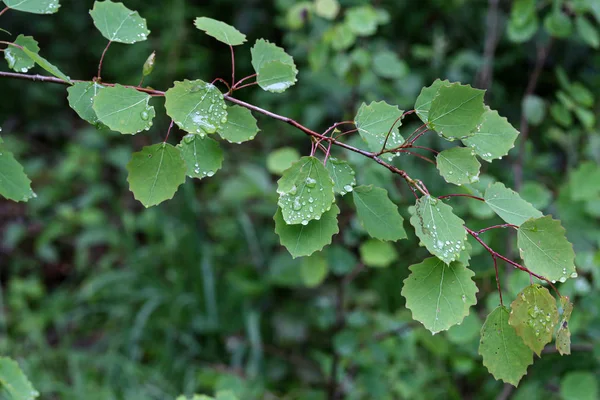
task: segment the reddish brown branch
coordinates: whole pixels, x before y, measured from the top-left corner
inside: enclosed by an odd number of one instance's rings
[[[0,11],[0,16],[2,15],[10,9],[9,7],[5,7],[4,9]]]
[[[112,41],[108,41],[107,45],[102,53],[99,63],[98,68],[97,80],[100,81],[101,81],[101,72],[104,58],[107,51],[112,43]]]
[[[438,199],[443,199],[455,197],[466,197],[485,202],[485,199],[484,199],[480,197],[467,194],[450,194],[446,195],[443,195],[438,197]]]

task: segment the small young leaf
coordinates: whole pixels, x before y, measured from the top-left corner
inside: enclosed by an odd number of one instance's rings
[[[497,111],[486,108],[486,112],[484,113],[478,126],[473,135],[462,140],[465,145],[471,148],[484,160],[490,162],[495,159],[500,159],[504,156],[514,147],[514,143],[519,133],[505,118],[500,116]]]
[[[462,139],[475,134],[474,130],[478,125],[485,110],[483,98],[486,91],[472,88],[470,85],[461,85],[459,82],[446,85],[441,85],[438,90],[431,103],[428,115],[428,124],[429,128],[435,130],[442,137],[448,140]]]
[[[361,244],[359,251],[362,262],[369,267],[382,268],[387,267],[398,258],[398,254],[391,243],[373,239],[369,239]]]
[[[416,234],[430,253],[436,256],[448,264],[458,259],[462,250],[464,250],[467,237],[464,227],[464,221],[453,213],[452,207],[433,197],[427,195],[417,200],[416,207],[410,221],[414,228]]]
[[[294,163],[300,159],[300,155],[296,149],[291,147],[282,147],[270,153],[267,157],[267,170],[273,174],[281,175]]]
[[[20,368],[17,362],[7,357],[0,357],[0,399],[15,400],[32,400],[38,397],[39,393],[34,388]]]
[[[406,232],[403,226],[403,218],[399,213],[397,207],[388,197],[387,190],[370,185],[356,187],[353,193],[353,198],[357,212],[357,216],[369,235],[375,238],[382,240],[394,241],[407,238]]]
[[[164,143],[160,143],[150,146],[146,146],[139,152],[133,154],[131,161],[127,164],[128,176],[128,181],[135,198],[139,201],[146,207],[153,206],[173,197],[178,188],[185,180],[187,167],[180,150],[170,144]]]
[[[378,102],[373,102],[368,105],[363,103],[356,114],[355,123],[360,135],[368,145],[370,150],[377,153],[381,151],[388,133],[391,130],[385,149],[391,149],[399,146],[404,142],[404,138],[399,134],[398,129],[401,124],[401,121],[395,122],[403,115],[403,111],[396,106],[390,105],[382,101]],[[395,156],[391,153],[386,153],[381,156],[389,161]],[[393,130],[391,127],[396,123]]]
[[[185,136],[177,146],[181,151],[182,156],[187,166],[187,176],[194,178],[201,179],[205,177],[211,177],[221,168],[223,160],[223,152],[217,142],[209,137],[190,134]]]
[[[481,330],[481,336],[479,348],[479,353],[483,358],[483,364],[494,377],[495,379],[504,381],[516,387],[521,379],[527,372],[527,367],[533,363],[533,352],[525,345],[512,326],[508,324],[509,314],[509,310],[503,306],[499,306],[489,314]]]
[[[166,112],[181,129],[190,133],[203,135],[206,134],[212,134],[223,128],[227,121],[227,107],[224,101],[222,93],[213,85],[200,80],[189,81],[185,79],[183,82],[179,81],[174,82],[174,87],[168,89],[165,95],[165,104]]]
[[[231,143],[242,143],[253,139],[259,131],[256,120],[253,116],[250,110],[247,109],[240,106],[235,105],[227,109],[227,121],[223,127],[219,131],[220,136]]]
[[[296,67],[292,64],[288,64],[278,61],[264,62],[257,73],[257,80],[258,84],[263,90],[276,93],[280,93],[284,91],[295,84],[297,72]]]
[[[449,265],[445,265],[440,259],[431,256],[420,263],[409,267],[411,273],[405,281],[401,293],[406,299],[406,307],[410,309],[414,319],[419,321],[430,331],[434,334],[448,329],[454,325],[460,324],[469,313],[469,308],[477,303],[476,294],[479,290],[471,278],[476,274],[458,262],[453,262]]]
[[[285,222],[280,208],[279,207],[274,217],[275,225],[275,231],[280,238],[280,242],[294,258],[304,256],[308,256],[317,251],[321,250],[325,246],[331,243],[333,235],[339,232],[337,217],[340,211],[337,205],[333,204],[330,209],[323,214],[319,220],[312,220],[306,226],[302,225],[289,225]]]
[[[149,130],[152,125],[152,121],[155,116],[155,112],[154,107],[149,105],[151,97],[149,94],[117,84],[115,86],[102,89],[96,95],[93,101],[93,109],[97,116],[98,120],[107,126],[112,130],[125,134],[135,134],[145,130]]]
[[[567,355],[571,354],[571,334],[568,325],[573,309],[573,305],[570,301],[568,297],[562,296],[560,300],[562,311],[562,317],[560,323],[559,328],[556,335],[556,348],[558,352],[562,355]]]
[[[308,287],[315,287],[322,283],[327,276],[328,272],[328,264],[326,259],[319,252],[309,257],[303,257],[301,264],[301,274],[303,281],[304,285]]]
[[[3,0],[7,7],[15,10],[32,13],[39,14],[49,14],[56,13],[60,7],[59,0]]]
[[[472,153],[471,149],[462,147],[455,147],[443,151],[438,154],[436,158],[437,164],[437,168],[440,172],[441,176],[449,183],[460,185],[473,183],[479,181],[480,164]]]
[[[335,199],[333,188],[334,184],[332,179],[322,163],[316,157],[303,157],[285,171],[282,176],[278,181],[278,187],[277,191],[280,195],[278,204],[282,211],[283,218],[287,224],[299,224],[306,225],[312,220],[318,220],[325,212],[329,210]]]
[[[17,47],[12,46],[8,46],[4,52],[5,58],[10,68],[17,72],[24,73],[26,72],[36,64],[24,51]],[[28,48],[31,52],[38,53],[39,51],[38,42],[33,37],[29,36],[19,35],[14,43],[19,46]]]
[[[13,154],[6,149],[4,145],[0,144],[0,196],[17,202],[26,201],[35,196],[31,188],[31,182],[25,173],[20,163],[14,158]]]
[[[143,65],[142,72],[144,77],[149,76],[153,71],[155,65],[156,57],[156,53],[154,50],[147,59]]]
[[[509,324],[514,328],[525,344],[535,352],[539,357],[544,346],[552,340],[555,325],[558,321],[558,311],[555,300],[547,289],[538,284],[534,284],[527,287],[518,295],[511,305],[511,310],[509,320]]]
[[[503,183],[497,182],[488,187],[484,196],[485,201],[495,213],[507,223],[519,226],[529,219],[542,217],[542,213],[536,209],[529,203],[521,198],[519,194],[510,189],[506,188]]]
[[[68,76],[63,73],[55,66],[42,57],[36,52],[32,51],[28,47],[23,47],[22,51],[39,66],[54,76],[70,84],[73,83]]]
[[[574,263],[575,256],[572,244],[565,238],[565,229],[561,226],[560,221],[552,219],[550,215],[535,219],[529,219],[520,226],[518,230],[517,241],[521,257],[524,261],[526,267],[531,271],[553,281],[565,282],[567,278],[577,276]]]
[[[217,20],[205,17],[198,17],[195,21],[196,28],[203,31],[208,35],[213,37],[223,43],[234,46],[243,44],[246,40],[246,36],[230,25]]]
[[[150,32],[146,26],[146,20],[139,15],[138,12],[130,10],[121,3],[116,3],[109,0],[104,1],[95,1],[93,9],[89,11],[96,27],[108,41],[130,44],[146,40]]]
[[[94,125],[96,125],[99,121],[96,113],[93,108],[93,102],[99,91],[105,88],[105,87],[94,82],[78,82],[67,88],[69,105],[79,116],[81,118]]]
[[[450,85],[450,82],[447,80],[443,80],[437,79],[428,87],[423,87],[415,103],[415,111],[418,116],[424,123],[428,123],[428,116],[431,104],[439,89],[443,85]]]
[[[326,168],[334,182],[334,192],[343,195],[347,193],[352,192],[353,188],[356,184],[355,172],[354,171],[348,162],[331,157],[326,164]]]

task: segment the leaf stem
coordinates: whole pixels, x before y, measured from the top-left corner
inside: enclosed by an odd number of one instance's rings
[[[10,9],[9,7],[5,7],[4,9],[0,11],[0,16],[2,15]]]
[[[107,45],[102,53],[99,63],[98,68],[97,80],[100,81],[101,81],[101,72],[104,58],[106,53],[108,49],[112,43],[113,42],[109,40],[107,44]]]
[[[247,80],[252,78],[257,77],[257,74],[254,74],[247,76],[239,80],[238,82],[234,84],[232,88],[234,91],[237,90],[238,86],[243,82]]]
[[[478,200],[484,202],[486,200],[480,197],[467,194],[449,194],[447,195],[443,195],[438,197],[438,199],[442,200],[443,199],[455,197],[466,197]]]
[[[166,143],[169,137],[169,136],[174,124],[174,122],[172,119],[168,128],[166,136],[164,140],[164,143]]]
[[[405,112],[394,121],[387,134],[382,147],[380,154],[384,152],[385,151],[389,136],[390,136],[396,124],[406,116],[411,114],[415,112],[415,110],[414,109]]]
[[[496,225],[485,228],[478,231],[476,232],[479,234],[480,234],[492,229],[503,228],[511,227],[512,228],[518,229],[518,226],[511,224],[504,224],[500,225]]]
[[[235,84],[235,60],[234,49],[232,45],[229,45],[231,56],[232,74],[231,86],[232,88]],[[231,88],[230,91],[231,93]]]

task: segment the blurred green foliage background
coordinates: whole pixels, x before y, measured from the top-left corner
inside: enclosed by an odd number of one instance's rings
[[[561,357],[552,350],[535,362],[517,390],[495,381],[482,365],[477,350],[482,319],[498,304],[492,259],[474,242],[471,263],[479,289],[477,305],[462,325],[434,336],[412,320],[400,292],[409,267],[427,256],[413,235],[385,250],[368,242],[347,198],[340,202],[340,233],[327,250],[306,260],[292,259],[278,243],[272,218],[276,208],[276,170],[267,168],[266,155],[285,146],[307,155],[311,141],[291,127],[259,116],[260,133],[254,141],[239,146],[223,142],[225,165],[214,177],[184,184],[173,200],[147,210],[134,200],[127,187],[125,166],[134,150],[163,140],[168,124],[160,101],[154,101],[158,116],[151,131],[132,137],[88,126],[68,107],[65,86],[0,79],[2,136],[32,178],[37,197],[24,205],[0,200],[0,353],[16,358],[44,399],[170,399],[181,393],[209,393],[230,388],[242,399],[597,399],[600,345],[600,133],[596,117],[600,108],[599,3],[595,0],[560,1],[450,0],[340,0],[340,12],[332,19],[312,1],[274,0],[153,1],[129,0],[124,3],[145,17],[152,32],[148,40],[132,46],[113,44],[105,57],[103,80],[137,85],[144,61],[154,49],[157,53],[156,68],[145,84],[164,90],[175,80],[229,78],[229,49],[193,27],[194,17],[207,16],[229,22],[247,35],[250,43],[236,49],[237,77],[252,74],[249,49],[254,40],[263,37],[286,48],[300,69],[298,84],[279,95],[249,89],[239,92],[240,98],[297,120],[320,132],[336,121],[352,119],[361,101],[383,100],[409,110],[422,87],[441,77],[489,89],[485,101],[528,135],[505,159],[484,165],[479,189],[496,180],[504,181],[540,209],[560,219],[576,251],[579,277],[558,287],[574,299],[572,356]],[[0,17],[2,29],[36,37],[44,55],[74,79],[92,79],[105,43],[88,14],[93,2],[64,0],[59,13],[49,16],[9,12]],[[336,150],[335,156],[349,160],[357,171],[358,183],[385,187],[405,218],[415,199],[406,186],[383,168],[358,156]],[[433,166],[404,154],[395,162],[439,195],[462,190],[444,183]],[[458,199],[451,206],[474,229],[499,223],[499,219],[475,202]],[[505,301],[511,302],[530,278],[503,266],[501,273]],[[500,230],[486,233],[486,241],[505,254],[517,257],[514,234]],[[316,266],[326,273],[322,283],[315,285],[302,275]],[[533,96],[523,97],[544,51]],[[428,134],[421,144],[439,149],[449,145]],[[416,118],[407,121],[400,132],[410,132],[418,126]],[[377,249],[375,261],[367,249]],[[174,131],[173,142],[184,134]]]

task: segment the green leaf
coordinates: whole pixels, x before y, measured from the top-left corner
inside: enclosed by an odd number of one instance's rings
[[[328,272],[328,267],[327,260],[319,253],[318,253],[308,257],[303,258],[301,264],[301,274],[303,281],[304,285],[308,287],[315,287],[319,285],[324,281],[327,276]]]
[[[593,107],[594,103],[594,94],[587,88],[582,84],[578,82],[575,82],[568,87],[568,93],[572,96],[574,100],[585,107]]]
[[[396,106],[390,105],[383,101],[378,102],[373,102],[368,105],[363,103],[356,114],[355,121],[356,126],[360,135],[367,144],[371,151],[377,153],[381,151],[388,133],[391,132],[386,145],[386,149],[391,149],[399,146],[404,142],[404,138],[399,134],[398,129],[401,125],[401,121],[396,122],[404,113]],[[395,156],[391,153],[386,153],[381,156],[389,161]],[[396,123],[393,130],[391,127]]]
[[[25,173],[22,166],[14,157],[12,153],[5,148],[0,138],[0,195],[4,198],[18,202],[27,202],[31,197],[36,197],[31,188],[31,182]]]
[[[503,183],[497,182],[488,187],[484,196],[485,201],[495,213],[507,223],[519,226],[529,219],[542,217],[542,213],[536,209],[529,203],[521,198],[517,193],[510,189],[505,187]]]
[[[116,3],[109,0],[105,1],[95,1],[93,9],[89,11],[96,27],[108,41],[130,44],[146,40],[150,32],[147,28],[145,19],[139,16],[138,12],[130,10],[121,3]]]
[[[345,18],[345,23],[352,31],[352,32],[358,36],[370,36],[376,33],[378,22],[378,15],[376,10],[371,5],[366,5],[364,6],[359,6],[350,8],[346,11]]]
[[[304,256],[308,256],[317,251],[321,250],[325,246],[331,243],[333,235],[339,232],[337,217],[340,211],[337,205],[333,204],[330,209],[323,214],[319,220],[312,220],[306,225],[289,225],[284,221],[281,209],[279,207],[274,217],[275,225],[275,231],[280,238],[280,242],[294,258]]]
[[[464,227],[464,221],[453,213],[452,207],[433,197],[427,195],[417,200],[415,209],[410,221],[414,228],[416,234],[430,253],[436,256],[448,264],[458,259],[462,250],[464,250],[467,237]]]
[[[515,1],[511,11],[511,17],[507,29],[508,37],[512,42],[521,43],[527,41],[536,33],[539,23],[536,12],[536,7],[535,0],[518,0]]]
[[[259,131],[256,120],[253,116],[250,110],[240,106],[235,105],[227,109],[227,121],[223,127],[219,131],[220,136],[231,143],[235,143],[239,144],[253,139]]]
[[[524,261],[526,267],[531,271],[553,281],[565,282],[567,278],[577,276],[574,263],[575,256],[572,244],[565,238],[565,229],[561,226],[560,221],[552,219],[550,215],[535,219],[530,219],[525,222],[519,227],[517,239],[519,249],[521,257]]]
[[[571,34],[573,27],[571,20],[566,14],[559,10],[555,10],[548,14],[544,20],[544,26],[547,32],[552,36],[560,38],[566,38]]]
[[[391,243],[373,239],[369,239],[361,244],[359,250],[361,261],[366,265],[370,267],[383,268],[387,267],[398,258],[398,254]]]
[[[448,183],[452,183],[458,185],[473,183],[479,181],[480,164],[470,148],[459,147],[455,147],[443,151],[438,154],[436,158],[437,169],[439,170],[441,175]]]
[[[442,137],[449,140],[460,139],[476,134],[472,131],[477,127],[485,110],[483,99],[486,91],[472,88],[470,85],[461,85],[459,82],[446,85],[441,85],[431,103],[428,115],[428,124],[429,128],[435,130]]]
[[[155,116],[155,112],[154,107],[149,105],[150,95],[132,88],[128,88],[115,83],[115,86],[102,89],[96,95],[93,102],[93,109],[97,116],[98,120],[107,126],[112,130],[125,134],[135,134],[145,130],[149,130],[152,125],[152,121]]]
[[[333,26],[329,32],[328,31],[327,37],[333,50],[340,51],[345,50],[349,48],[354,44],[356,40],[356,36],[352,30],[348,25],[344,23],[340,23]]]
[[[335,201],[333,180],[321,162],[316,157],[303,157],[285,171],[282,176],[278,181],[278,187],[277,191],[280,195],[278,204],[282,211],[283,218],[287,224],[301,224],[306,225],[312,220],[317,220],[327,211]]]
[[[222,93],[213,85],[200,80],[189,81],[185,79],[183,82],[177,81],[174,83],[174,87],[169,89],[165,94],[165,104],[166,112],[180,128],[187,132],[201,135],[214,133],[222,129],[227,122],[227,107],[224,101]]]
[[[135,198],[139,201],[146,207],[156,205],[164,201],[172,198],[180,185],[185,182],[185,179],[187,167],[180,150],[170,144],[164,143],[160,143],[150,146],[146,146],[139,152],[133,154],[131,160],[127,165],[128,175],[128,181]]]
[[[105,88],[105,87],[94,82],[78,82],[67,88],[69,105],[79,116],[81,118],[94,125],[98,124],[98,118],[96,113],[93,108],[93,102],[99,91]]]
[[[534,95],[527,95],[524,99],[522,105],[523,111],[528,122],[533,125],[538,125],[542,123],[544,119],[546,112],[546,106],[544,101],[541,97]]]
[[[484,160],[490,162],[495,159],[500,159],[504,156],[514,147],[514,143],[519,133],[508,121],[506,118],[500,116],[497,111],[486,108],[486,112],[483,115],[479,124],[476,129],[473,136],[461,140],[466,146],[470,147]]]
[[[496,380],[501,380],[514,386],[517,386],[522,377],[527,373],[527,367],[533,363],[533,353],[523,342],[514,329],[508,322],[509,316],[509,312],[507,308],[503,306],[499,306],[489,314],[481,330],[481,336],[479,348],[479,353],[483,358],[483,364],[494,377]]]
[[[326,164],[326,168],[334,182],[334,192],[343,195],[347,193],[352,192],[353,188],[356,184],[355,172],[354,171],[348,162],[331,157]]]
[[[572,115],[570,111],[563,105],[559,103],[554,103],[550,108],[550,112],[553,118],[560,124],[565,127],[569,128],[573,123]]]
[[[4,52],[5,58],[10,68],[17,72],[24,73],[26,72],[36,64],[24,51],[17,47],[12,46],[8,46]],[[19,35],[14,43],[22,47],[26,47],[31,51],[35,53],[39,52],[38,42],[33,37],[29,36]]]
[[[60,7],[59,0],[3,0],[7,7],[15,10],[32,13],[39,14],[49,14],[56,13]]]
[[[592,48],[597,49],[600,47],[600,35],[598,31],[595,26],[591,23],[583,16],[578,16],[576,19],[576,28],[579,35],[583,40],[586,43]]]
[[[560,395],[561,399],[570,400],[594,400],[600,398],[600,393],[597,379],[594,373],[585,371],[573,371],[565,374],[560,383]]]
[[[538,284],[534,284],[527,287],[518,295],[511,305],[511,310],[509,319],[509,323],[523,340],[523,342],[539,356],[545,345],[552,340],[554,328],[558,320],[558,311],[555,300],[547,289]]]
[[[455,344],[468,344],[472,342],[477,338],[479,338],[480,332],[482,326],[482,322],[475,311],[474,313],[469,313],[459,325],[455,325],[450,328],[447,332],[447,337],[449,341]]]
[[[357,212],[357,216],[369,235],[375,238],[382,240],[394,241],[407,238],[406,232],[403,226],[403,218],[399,213],[396,205],[389,198],[386,190],[370,185],[356,187],[353,193],[353,198]]]
[[[407,65],[404,61],[400,60],[397,54],[388,50],[383,50],[374,54],[372,62],[373,62],[373,71],[382,78],[393,79],[399,79],[404,77],[409,74],[409,69]]]
[[[273,174],[282,175],[284,171],[291,167],[291,165],[300,159],[300,155],[298,151],[294,148],[290,147],[282,147],[270,153],[267,157],[267,169]]]
[[[232,26],[221,21],[205,17],[198,17],[195,21],[196,28],[203,31],[208,35],[213,37],[223,43],[233,46],[240,45],[246,42],[246,36]]]
[[[315,0],[315,13],[319,16],[326,19],[331,20],[335,19],[338,14],[340,9],[340,3],[336,0]]]
[[[591,199],[600,196],[600,166],[594,162],[587,161],[581,163],[575,170],[570,173],[569,182],[571,198],[576,201],[581,201]]]
[[[0,398],[8,400],[32,400],[38,397],[39,393],[34,388],[20,368],[17,362],[7,357],[0,357]]]
[[[568,297],[562,296],[560,300],[562,311],[562,315],[558,330],[556,336],[556,348],[558,352],[562,355],[567,355],[571,354],[571,334],[568,325],[573,309],[573,305],[570,301]]]
[[[287,64],[279,61],[264,62],[257,73],[257,80],[258,84],[263,90],[276,93],[280,93],[284,91],[295,84],[297,72],[295,65],[291,64]]]
[[[22,51],[39,66],[54,76],[70,84],[73,83],[70,78],[63,73],[55,66],[42,57],[36,52],[32,51],[28,47],[23,47]]]
[[[415,111],[418,116],[424,123],[428,123],[428,117],[431,104],[439,89],[443,85],[448,85],[451,83],[447,80],[443,80],[437,79],[428,87],[423,87],[415,103]]]
[[[255,44],[251,49],[251,62],[254,69],[257,73],[266,62],[279,61],[285,64],[295,65],[294,64],[293,58],[281,48],[263,39],[258,39]]]
[[[406,307],[410,309],[415,320],[419,321],[430,331],[434,334],[448,329],[454,325],[460,324],[469,313],[469,308],[477,303],[476,294],[479,290],[471,278],[476,274],[458,262],[453,262],[449,265],[434,257],[430,257],[419,263],[409,267],[411,273],[405,280],[401,293],[406,299]]]
[[[142,73],[144,77],[148,76],[153,72],[155,64],[156,58],[156,53],[157,52],[153,51],[146,60],[143,65],[142,72]]]
[[[181,151],[181,153],[187,167],[187,176],[200,179],[207,177],[211,177],[221,168],[223,160],[223,152],[217,142],[209,137],[190,134],[185,136],[177,146]]]

